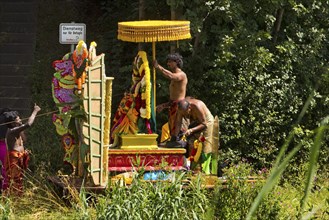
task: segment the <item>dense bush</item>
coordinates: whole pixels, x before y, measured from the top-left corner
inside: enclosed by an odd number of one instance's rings
[[[328,80],[328,23],[328,18],[323,18],[329,10],[329,2],[301,0],[298,4],[293,1],[242,1],[226,1],[187,1],[184,5],[186,19],[191,20],[192,31],[194,37],[187,58],[186,71],[189,77],[189,94],[203,99],[214,113],[220,116],[222,158],[236,160],[240,158],[246,158],[257,167],[269,167],[292,126],[298,119],[298,115],[310,95],[314,95],[306,114],[300,124],[301,133],[305,133],[317,127],[320,120],[328,115],[328,92],[327,88]],[[321,149],[320,166],[327,166],[328,146],[326,141]],[[308,142],[295,161],[299,164],[306,160]]]
[[[258,193],[263,184],[264,180],[260,176],[260,179],[247,179],[251,176],[255,178],[255,174],[251,172],[250,165],[241,163],[225,170],[225,174],[224,179],[226,182],[222,185],[218,185],[214,194],[215,212],[215,216],[219,219],[244,219],[249,211],[250,205],[253,201]],[[260,217],[272,219],[277,219],[279,211],[279,197],[276,198],[266,199],[262,204],[263,207],[259,207],[259,211],[263,216]]]
[[[269,171],[265,169],[256,173],[253,170],[250,164],[241,162],[229,168],[224,169],[224,177],[225,182],[218,184],[212,199],[214,210],[214,215],[216,219],[245,219],[250,209],[251,205],[264,185],[268,177]],[[283,184],[275,185],[268,195],[263,198],[252,219],[302,219],[298,217],[300,210],[300,203],[305,185],[305,176],[303,168],[298,174],[288,180],[282,180]],[[317,187],[312,190],[312,195],[308,203],[307,210],[303,213],[306,217],[308,215],[317,219],[324,219],[329,217],[327,210],[329,206],[325,198],[329,191],[325,186],[324,181],[318,184],[322,187]],[[294,179],[294,184],[290,184],[292,178]]]

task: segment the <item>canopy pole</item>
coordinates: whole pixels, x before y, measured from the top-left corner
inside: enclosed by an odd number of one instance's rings
[[[156,114],[156,70],[153,64],[153,91],[154,97],[153,95],[154,109],[154,117]],[[152,43],[152,54],[153,62],[156,58],[156,46],[154,40]]]

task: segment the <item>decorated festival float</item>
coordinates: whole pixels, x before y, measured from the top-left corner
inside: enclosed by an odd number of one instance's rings
[[[61,138],[61,144],[65,151],[65,155],[63,159],[65,166],[65,175],[59,175],[55,177],[50,177],[50,181],[63,187],[67,185],[104,188],[108,183],[108,155],[109,137],[110,127],[112,88],[113,77],[106,77],[105,73],[104,54],[96,55],[96,43],[92,42],[88,50],[86,42],[80,41],[73,53],[68,53],[60,60],[55,60],[52,64],[56,72],[54,74],[52,81],[52,92],[54,101],[60,112],[53,115],[52,120],[57,132]]]
[[[203,142],[199,139],[194,143],[192,155],[186,155],[186,148],[167,148],[159,147],[157,141],[155,109],[156,103],[156,92],[155,88],[156,74],[154,67],[152,76],[148,57],[145,51],[141,51],[134,57],[131,78],[127,76],[127,80],[131,80],[131,86],[125,93],[111,121],[112,86],[113,78],[105,75],[104,54],[96,55],[96,43],[92,42],[88,49],[85,42],[80,41],[73,52],[67,54],[61,59],[53,62],[55,72],[52,82],[52,88],[53,98],[60,112],[53,115],[53,122],[61,139],[61,144],[65,151],[64,162],[68,171],[66,175],[60,175],[50,178],[51,181],[64,187],[66,184],[93,189],[105,189],[108,185],[108,181],[121,179],[128,185],[136,172],[140,170],[145,171],[144,180],[164,180],[169,175],[157,175],[166,171],[187,170],[187,159],[197,162],[201,156]],[[152,59],[155,60],[155,43],[159,41],[170,41],[186,39],[190,38],[190,23],[186,21],[135,21],[131,22],[119,22],[118,39],[123,41],[134,42],[152,42]],[[213,144],[218,145],[218,117],[214,126]],[[217,155],[212,160],[217,166]]]

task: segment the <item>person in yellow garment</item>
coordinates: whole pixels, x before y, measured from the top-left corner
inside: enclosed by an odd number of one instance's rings
[[[169,91],[169,102],[164,103],[157,106],[157,112],[161,112],[164,108],[169,108],[169,119],[168,121],[170,136],[173,136],[175,129],[175,125],[177,109],[177,105],[178,101],[183,100],[186,95],[186,89],[188,81],[186,73],[182,71],[183,63],[182,56],[177,53],[172,53],[167,56],[167,65],[169,70],[158,64],[157,60],[154,60],[153,63],[154,67],[160,71],[164,77],[170,80]],[[165,141],[169,137],[163,137],[162,135],[161,142]],[[162,132],[164,133],[165,128]]]
[[[193,161],[195,162],[199,162],[192,165],[196,166],[201,163],[202,169],[206,174],[210,174],[210,166],[212,154],[214,151],[214,147],[212,143],[213,128],[214,122],[214,118],[207,106],[200,100],[196,99],[192,97],[186,97],[185,99],[178,102],[178,109],[176,121],[175,131],[174,135],[178,136],[181,130],[184,120],[182,119],[188,119],[189,122],[188,129],[183,130],[183,135],[187,136],[188,142],[188,154],[190,155],[194,146],[194,141],[199,139],[201,135],[205,139],[202,144],[202,155],[199,161]],[[193,166],[190,167],[193,169]]]
[[[8,177],[9,185],[9,190],[15,194],[21,194],[23,191],[23,170],[27,169],[29,158],[29,154],[25,147],[23,143],[24,135],[24,131],[32,125],[34,121],[37,114],[41,109],[38,105],[35,105],[32,113],[27,122],[23,124],[19,116],[17,111],[4,112],[4,116],[5,115],[8,128],[6,135],[6,142],[8,149],[8,158],[6,166],[6,172]]]

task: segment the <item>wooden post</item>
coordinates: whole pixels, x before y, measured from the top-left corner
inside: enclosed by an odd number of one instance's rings
[[[154,106],[154,110],[156,109],[156,70],[153,64],[153,90],[154,98],[153,96]],[[155,42],[152,42],[152,59],[155,60],[156,58],[156,49]],[[154,111],[154,115],[155,113],[156,115],[156,111]],[[155,115],[154,116],[155,118]]]

